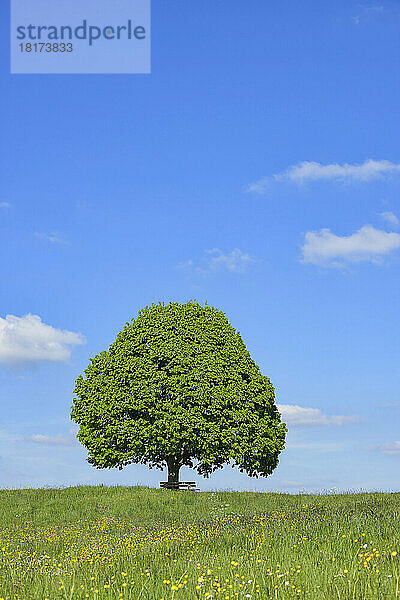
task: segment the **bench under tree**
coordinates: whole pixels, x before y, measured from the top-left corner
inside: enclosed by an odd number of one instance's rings
[[[169,481],[165,482],[160,482],[160,488],[167,489],[180,490],[184,490],[201,491],[196,486],[196,482],[174,482]]]

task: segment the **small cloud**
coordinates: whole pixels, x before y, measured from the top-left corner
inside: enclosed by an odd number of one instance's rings
[[[186,268],[192,265],[193,263],[194,262],[190,259],[186,260],[188,261],[184,261],[176,265],[176,268],[180,269],[182,268]]]
[[[377,161],[369,159],[362,164],[354,165],[346,163],[342,165],[336,164],[323,165],[317,162],[308,162],[306,161],[291,167],[284,173],[274,175],[274,178],[279,181],[289,180],[296,182],[301,182],[305,180],[332,179],[353,179],[363,181],[375,179],[389,173],[400,171],[400,164],[395,164],[386,160]]]
[[[253,183],[246,186],[245,185],[244,191],[247,192],[252,192],[260,194],[267,194],[270,190],[271,188],[272,178],[268,177],[265,177]]]
[[[399,225],[400,221],[397,216],[393,214],[394,213],[387,211],[389,212],[384,212],[380,213],[380,215],[382,218],[383,219],[391,225],[395,226]]]
[[[21,446],[21,442],[28,441],[45,445],[61,445],[72,446],[77,445],[78,441],[76,436],[79,430],[79,425],[75,425],[69,429],[69,435],[50,435],[40,434],[24,435],[16,433],[11,433],[4,430],[0,430],[0,442],[4,442],[6,446],[15,445]],[[30,426],[35,424],[27,423],[22,425]]]
[[[31,442],[42,445],[61,446],[78,446],[78,441],[76,435],[79,430],[79,426],[75,426],[69,429],[69,435],[52,435],[38,434],[26,435],[11,433],[4,430],[0,430],[0,442],[4,442],[7,446],[14,445],[20,447],[23,442]],[[40,459],[33,459],[30,457],[26,457],[26,460],[42,460]]]
[[[218,254],[220,255],[210,259],[209,268],[212,271],[218,271],[222,266],[232,272],[236,272],[243,273],[247,265],[252,262],[258,262],[247,254],[243,253],[240,249],[236,248],[229,254],[223,254],[221,250],[217,248],[205,250],[207,254]]]
[[[34,232],[34,235],[39,238],[44,239],[52,243],[65,243],[65,239],[64,241],[57,233],[53,232],[53,233],[49,235],[36,232]]]
[[[31,441],[35,443],[46,445],[67,446],[72,446],[76,445],[76,438],[72,434],[76,432],[73,428],[70,430],[71,436],[58,435],[55,436],[39,434],[35,434],[28,436],[24,436],[25,441]]]
[[[385,444],[369,446],[363,447],[362,449],[373,451],[382,452],[380,453],[391,455],[400,455],[400,441],[393,441],[395,442]]]
[[[318,232],[309,231],[305,235],[305,244],[302,246],[303,258],[301,262],[306,263],[312,263],[321,266],[340,267],[344,266],[343,260],[350,262],[370,261],[376,264],[383,264],[380,255],[385,255],[395,249],[400,248],[400,234],[378,230],[370,225],[365,225],[357,232],[349,236],[338,236],[331,233],[329,229],[322,229]]]
[[[7,314],[5,319],[0,318],[0,364],[13,369],[42,362],[66,362],[70,357],[72,351],[65,346],[72,345],[86,344],[86,338],[81,334],[55,328],[42,322],[40,316],[29,313],[22,317]]]
[[[218,248],[214,248],[203,251],[208,254],[219,254],[219,256],[215,256],[210,259],[208,269],[204,269],[199,267],[195,267],[195,271],[200,274],[205,275],[218,271],[222,269],[226,269],[232,272],[240,273],[244,273],[248,263],[263,262],[260,258],[260,260],[252,258],[249,254],[244,253],[236,247],[231,253],[225,254]],[[193,265],[193,261],[191,259],[178,264],[175,268],[186,268]]]
[[[371,15],[379,13],[382,13],[384,10],[384,6],[380,5],[373,5],[368,7],[366,6],[359,6],[364,15]],[[352,17],[353,22],[357,25],[360,23],[360,16],[354,16],[356,17]]]
[[[384,6],[380,5],[372,5],[374,6],[366,7],[365,6],[365,11],[368,12],[383,12],[384,8]]]
[[[8,202],[2,201],[4,202],[0,202],[0,208],[8,208],[12,205]]]
[[[361,417],[355,416],[327,416],[321,413],[320,409],[312,408],[306,408],[295,405],[285,405],[277,404],[278,411],[281,413],[282,421],[289,426],[318,426],[335,425],[339,426],[344,424],[361,422],[362,421]]]
[[[266,192],[271,182],[290,182],[298,184],[308,181],[325,180],[348,180],[369,181],[375,179],[381,178],[386,175],[400,172],[400,164],[396,164],[386,160],[376,160],[368,159],[362,164],[354,165],[346,163],[342,165],[336,163],[332,164],[323,165],[317,162],[304,161],[288,168],[285,172],[274,174],[270,177],[263,178],[248,186],[247,191],[262,193]]]

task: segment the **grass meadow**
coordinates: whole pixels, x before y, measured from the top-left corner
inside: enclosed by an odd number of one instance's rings
[[[0,600],[108,600],[253,599],[371,600],[400,598],[400,492],[388,493],[379,492],[330,494],[326,492],[319,495],[223,491],[207,492],[163,490],[139,486],[131,487],[78,486],[55,489],[0,490]]]

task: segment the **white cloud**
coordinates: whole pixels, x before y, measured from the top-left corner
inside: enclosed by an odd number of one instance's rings
[[[384,8],[384,6],[380,5],[372,5],[374,6],[366,7],[365,8],[366,12],[383,12]]]
[[[59,434],[55,435],[35,434],[29,435],[24,435],[16,433],[10,433],[4,430],[0,430],[0,442],[4,442],[6,446],[15,445],[21,446],[22,442],[26,441],[46,445],[61,445],[72,446],[79,445],[79,442],[76,437],[79,430],[79,425],[69,428],[69,435],[63,435]]]
[[[4,202],[0,202],[0,208],[8,208],[12,205],[8,202],[2,201]]]
[[[332,164],[323,165],[317,162],[304,161],[288,168],[285,172],[274,174],[270,177],[263,178],[248,186],[246,190],[261,193],[265,192],[272,181],[300,183],[307,181],[324,180],[350,180],[367,181],[379,178],[392,173],[400,172],[400,164],[396,164],[386,160],[377,160],[368,159],[362,164],[354,165],[346,163],[342,165],[336,163]]]
[[[35,443],[47,445],[75,446],[77,444],[76,433],[75,428],[70,428],[70,436],[59,435],[54,436],[39,434],[34,434],[29,436],[25,436],[24,439],[27,441],[32,441]]]
[[[52,243],[65,243],[65,239],[64,241],[57,233],[53,232],[53,233],[49,235],[41,233],[35,232],[34,231],[34,235],[39,238],[44,239]]]
[[[320,409],[312,408],[306,408],[295,405],[287,405],[277,404],[278,411],[281,413],[282,421],[289,426],[310,426],[341,425],[349,423],[354,423],[362,421],[361,417],[357,416],[327,416],[321,413]]]
[[[316,264],[322,266],[342,267],[345,264],[339,260],[350,262],[370,261],[380,265],[379,257],[388,253],[395,249],[400,247],[400,234],[378,230],[370,225],[365,225],[352,235],[342,237],[331,233],[329,229],[322,229],[318,232],[309,231],[305,235],[305,243],[302,247],[303,257],[302,262]]]
[[[391,225],[396,226],[400,223],[400,221],[396,215],[395,215],[391,212],[390,213],[389,211],[380,213],[381,218],[383,219]]]
[[[22,317],[7,314],[5,319],[0,318],[0,364],[13,368],[41,362],[66,362],[70,357],[72,351],[65,346],[71,345],[86,344],[86,339],[82,334],[54,328],[42,322],[40,316],[29,314]]]
[[[395,442],[378,445],[364,447],[363,449],[368,450],[377,451],[385,454],[392,455],[400,455],[400,441],[393,441]]]
[[[186,261],[183,261],[177,265],[176,264],[176,268],[185,268],[191,266],[193,263],[194,262],[190,259]]]
[[[364,181],[375,179],[385,174],[400,171],[400,164],[395,164],[386,160],[376,161],[368,158],[364,163],[359,165],[343,164],[344,165],[334,164],[322,165],[317,162],[311,162],[305,161],[289,168],[286,172],[274,175],[274,178],[279,181],[289,180],[296,182],[301,182],[305,180],[330,179],[340,179],[347,178]]]
[[[204,251],[208,254],[212,254],[219,253],[219,256],[211,258],[209,266],[210,270],[214,271],[218,270],[221,266],[226,268],[230,271],[237,272],[243,272],[245,266],[252,262],[256,262],[256,260],[252,258],[247,254],[243,253],[240,249],[236,248],[229,254],[223,254],[221,250],[217,248],[206,250]]]
[[[384,9],[384,6],[380,5],[375,5],[368,7],[363,7],[359,5],[359,8],[367,14],[367,15],[372,13],[382,13]],[[357,25],[360,23],[360,16],[356,16],[352,17],[353,22]]]
[[[229,254],[225,254],[218,248],[204,250],[208,254],[219,253],[219,256],[212,257],[209,262],[208,269],[204,269],[199,267],[195,267],[195,271],[200,274],[207,274],[218,271],[222,268],[224,268],[232,272],[240,273],[244,273],[246,266],[250,263],[263,262],[261,259],[259,260],[253,258],[248,254],[243,253],[240,249],[236,248]],[[176,268],[184,268],[193,266],[193,261],[190,259],[176,265]]]

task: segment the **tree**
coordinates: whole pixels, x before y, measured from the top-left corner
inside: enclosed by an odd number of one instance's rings
[[[77,377],[71,417],[80,427],[77,437],[90,453],[87,462],[98,468],[121,468],[132,463],[141,463],[161,469],[168,465],[168,482],[179,482],[179,469],[185,465],[193,468],[193,460],[197,460],[197,473],[206,477],[232,459],[241,472],[246,471],[249,476],[269,476],[278,464],[278,456],[283,448],[287,430],[274,403],[274,389],[268,377],[262,375],[259,368],[251,358],[240,335],[229,323],[222,311],[190,301],[185,304],[172,303],[147,306],[138,313],[138,318],[127,323],[109,349],[90,359],[91,363],[85,370],[86,380],[81,376]]]

